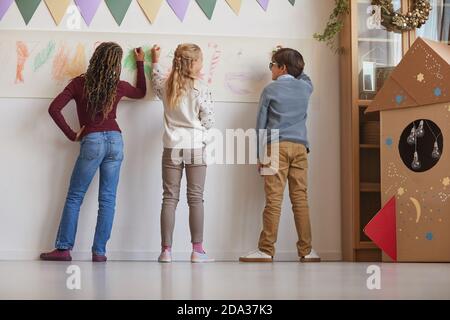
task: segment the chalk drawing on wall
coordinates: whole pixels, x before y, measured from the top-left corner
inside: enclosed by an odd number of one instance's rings
[[[308,61],[310,66],[314,66],[312,54],[313,40],[307,39],[284,39],[206,36],[139,34],[85,32],[72,32],[56,31],[52,32],[36,31],[11,31],[0,33],[0,55],[5,58],[4,69],[0,75],[0,97],[52,98],[61,91],[70,80],[86,71],[90,57],[98,44],[104,41],[114,41],[121,45],[124,50],[121,79],[134,83],[136,75],[136,68],[133,48],[142,46],[145,51],[145,73],[148,80],[151,76],[152,69],[150,48],[155,44],[159,44],[163,50],[160,63],[163,70],[167,75],[170,71],[175,48],[179,43],[188,42],[197,43],[203,50],[203,68],[201,72],[201,80],[209,84],[216,101],[243,102],[258,102],[263,87],[271,81],[270,72],[267,68],[273,48],[280,43],[284,46],[298,49]],[[154,99],[153,93],[149,90],[147,99]],[[314,78],[314,69],[306,71]]]

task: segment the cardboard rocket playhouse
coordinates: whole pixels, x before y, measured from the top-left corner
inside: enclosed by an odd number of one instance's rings
[[[380,120],[381,194],[382,208],[367,225],[364,231],[379,247],[395,261],[416,262],[450,262],[450,64],[450,45],[418,38],[391,75],[365,112],[380,111]]]

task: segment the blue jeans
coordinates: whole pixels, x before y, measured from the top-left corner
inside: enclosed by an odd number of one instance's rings
[[[121,133],[116,131],[109,131],[105,132],[97,132],[86,135],[81,141],[80,153],[72,173],[70,184],[55,243],[55,247],[59,249],[72,249],[74,245],[80,208],[87,190],[98,168],[100,168],[99,197],[98,195],[99,206],[97,221],[92,252],[99,255],[105,255],[106,251],[106,244],[110,237],[115,212],[116,194],[119,178],[121,165],[123,158],[123,142]]]

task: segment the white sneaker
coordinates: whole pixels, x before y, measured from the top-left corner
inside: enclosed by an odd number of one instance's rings
[[[240,262],[272,262],[273,260],[272,256],[269,255],[259,250],[254,250],[256,251],[253,251],[244,256],[241,256],[239,259]]]
[[[158,262],[163,263],[170,263],[172,262],[172,258],[171,253],[169,250],[166,250],[162,251],[158,259]]]
[[[316,253],[314,249],[311,249],[311,251],[308,255],[304,256],[303,255],[300,259],[301,262],[321,262],[321,260],[320,256]]]
[[[201,253],[193,251],[191,254],[191,262],[194,263],[205,263],[214,262],[215,260],[208,257],[206,253]]]

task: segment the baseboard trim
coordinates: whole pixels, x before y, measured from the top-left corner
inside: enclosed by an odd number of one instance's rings
[[[111,251],[107,253],[108,261],[156,261],[160,252],[152,251]],[[39,253],[35,251],[0,251],[0,261],[35,260],[39,260]],[[208,255],[212,257],[217,261],[222,261],[227,262],[238,261],[239,256],[246,254],[248,252],[234,252],[208,251]],[[291,251],[280,251],[282,252],[277,252],[274,258],[275,261],[298,261],[297,252]],[[324,261],[342,261],[342,256],[341,252],[329,251],[327,252],[319,252],[323,262]],[[74,261],[91,261],[91,253],[86,251],[73,251],[72,256]],[[191,252],[181,251],[173,251],[173,257],[174,261],[189,261]]]

